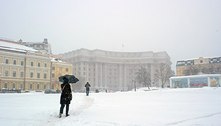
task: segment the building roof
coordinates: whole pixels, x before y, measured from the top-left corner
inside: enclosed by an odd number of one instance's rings
[[[23,45],[8,41],[0,40],[0,49],[13,51],[22,52],[31,51],[36,52],[38,51],[32,48],[28,47],[27,47]]]
[[[196,75],[182,76],[176,76],[169,78],[171,79],[175,79],[188,78],[202,77],[212,77],[216,76],[221,77],[221,74],[202,74],[200,75]]]
[[[82,55],[95,56],[93,55],[100,56],[109,57],[113,57],[118,58],[116,57],[123,58],[138,58],[138,57],[142,58],[147,57],[147,58],[158,57],[163,57],[170,58],[166,51],[158,52],[149,51],[139,52],[123,52],[113,51],[109,51],[97,49],[92,50],[81,48],[81,49],[70,51],[72,52],[63,53],[66,54],[72,54],[70,53],[77,55]]]

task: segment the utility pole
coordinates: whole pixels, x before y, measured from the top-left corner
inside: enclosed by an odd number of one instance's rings
[[[137,81],[133,80],[132,81],[134,85],[134,90],[136,93],[136,82]]]

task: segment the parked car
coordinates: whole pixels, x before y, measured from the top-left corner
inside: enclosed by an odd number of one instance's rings
[[[43,92],[46,94],[48,94],[59,93],[55,90],[51,89],[47,89]]]

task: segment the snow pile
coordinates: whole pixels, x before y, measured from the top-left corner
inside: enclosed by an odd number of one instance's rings
[[[21,94],[0,94],[0,113],[1,111],[0,120],[0,126],[15,126],[19,125],[38,126],[110,126],[166,126],[164,125],[184,126],[195,125],[206,126],[210,125],[217,126],[221,125],[220,119],[221,117],[221,88],[188,88],[186,89],[162,89],[147,91],[137,91],[110,93],[91,93],[88,97],[83,93],[73,93],[73,99],[70,108],[70,116],[66,117],[58,118],[58,114],[60,105],[59,102],[60,94],[27,93]]]

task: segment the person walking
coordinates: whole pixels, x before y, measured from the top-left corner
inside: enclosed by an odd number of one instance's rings
[[[88,81],[85,85],[86,89],[86,96],[90,95],[89,94],[90,89],[90,85]]]
[[[63,84],[61,84],[61,89],[60,104],[61,104],[60,109],[59,118],[61,118],[61,115],[62,117],[64,107],[66,106],[66,117],[69,116],[69,105],[71,102],[72,98],[72,94],[71,87],[69,83],[69,81],[67,77],[63,77]]]

